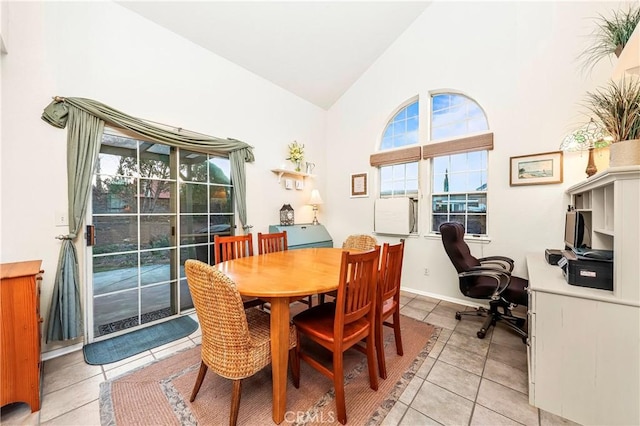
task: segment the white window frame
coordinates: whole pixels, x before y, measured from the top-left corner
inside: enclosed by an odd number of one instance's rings
[[[486,153],[486,157],[485,168],[477,171],[484,172],[486,181],[486,186],[484,191],[434,191],[435,179],[435,161],[439,158],[448,157],[450,163],[452,156],[473,152],[473,150],[454,153],[449,153],[439,156],[435,156],[430,159],[430,169],[428,178],[430,182],[428,216],[428,234],[433,235],[439,235],[439,231],[434,229],[435,223],[435,218],[442,215],[434,212],[434,205],[436,197],[448,196],[450,198],[453,196],[464,196],[466,201],[471,196],[483,196],[486,202],[485,207],[483,212],[469,212],[467,207],[464,212],[447,212],[447,219],[449,220],[451,216],[464,216],[465,233],[465,237],[488,238],[489,234],[488,180],[489,174],[489,149],[482,149],[477,151]],[[442,138],[436,139],[433,138],[433,121],[434,117],[433,104],[434,97],[447,94],[461,96],[469,100],[465,104],[473,103],[482,113],[486,124],[486,129],[480,129],[480,133],[476,131],[450,136],[447,139],[452,142],[478,134],[482,134],[490,131],[488,123],[488,119],[485,111],[475,99],[461,92],[453,90],[438,90],[429,93],[429,101],[427,118],[429,129],[428,135],[430,141],[442,140],[445,142]],[[481,215],[485,217],[484,232],[479,233],[475,232],[468,233],[468,220],[470,216],[479,216]],[[466,114],[460,121],[465,123],[467,127],[470,120]],[[468,169],[466,173],[470,172]]]

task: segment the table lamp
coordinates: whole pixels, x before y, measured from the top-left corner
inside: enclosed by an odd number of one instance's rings
[[[592,120],[590,122],[574,131],[565,137],[560,145],[559,149],[563,151],[573,152],[578,151],[588,151],[588,163],[585,171],[588,178],[597,172],[594,160],[593,152],[595,148],[602,148],[610,145],[610,138],[606,135],[605,131]]]
[[[309,200],[308,204],[313,206],[314,217],[313,220],[312,224],[314,225],[318,225],[319,223],[317,217],[318,206],[319,204],[323,204],[323,201],[317,189],[313,189],[311,192],[311,196]]]

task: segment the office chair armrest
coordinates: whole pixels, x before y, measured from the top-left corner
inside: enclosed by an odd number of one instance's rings
[[[514,267],[514,261],[508,257],[502,256],[490,256],[486,257],[477,259],[483,266],[487,266],[496,265],[500,267],[505,270],[512,272]]]
[[[496,288],[491,298],[494,299],[498,299],[503,291],[510,285],[511,274],[509,271],[483,266],[478,266],[469,270],[458,274],[460,278],[476,276],[484,276],[496,280]]]

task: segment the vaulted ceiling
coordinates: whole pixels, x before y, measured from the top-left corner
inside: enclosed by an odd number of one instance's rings
[[[430,4],[426,1],[300,1],[282,2],[260,1],[119,1],[120,5],[299,96],[324,109],[328,109],[375,61]]]

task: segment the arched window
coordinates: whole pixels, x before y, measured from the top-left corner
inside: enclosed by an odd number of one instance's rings
[[[380,150],[382,151],[418,143],[418,102],[417,100],[403,108],[390,120],[385,129],[380,146]]]
[[[421,148],[418,144],[419,116],[419,99],[415,98],[400,108],[388,122],[382,134],[378,152],[372,155],[370,161],[371,165],[379,167],[379,198],[395,198],[404,197],[410,199],[411,215],[409,227],[411,233],[417,233],[417,209],[419,185],[419,162],[421,158]]]
[[[390,119],[385,128],[381,138],[378,153],[371,156],[371,165],[379,167],[380,173],[380,181],[379,193],[381,198],[394,197],[416,197],[418,193],[418,163],[420,159],[421,148],[418,144],[418,133],[419,127],[418,116],[419,108],[417,98],[404,106]]]
[[[432,159],[431,176],[431,198],[432,203],[431,231],[437,232],[441,223],[452,221],[463,223],[467,233],[479,236],[487,235],[487,196],[488,150],[493,148],[493,134],[488,132],[488,121],[482,108],[472,99],[464,95],[456,93],[437,93],[431,95],[430,139],[434,141],[446,139],[446,142],[434,143],[424,146],[423,157]]]

